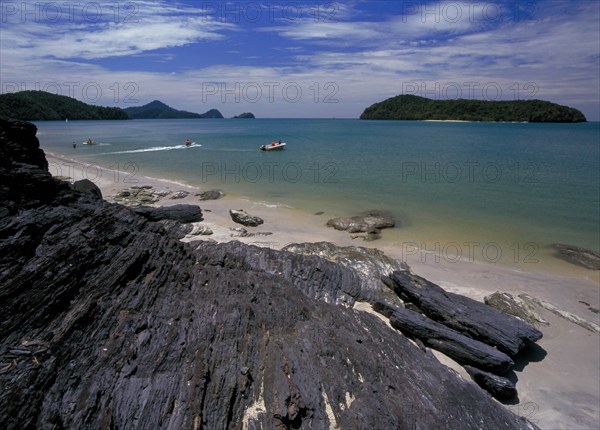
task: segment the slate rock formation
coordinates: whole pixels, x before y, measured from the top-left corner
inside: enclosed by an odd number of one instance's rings
[[[193,247],[171,237],[160,223],[153,222],[124,206],[109,203],[89,193],[83,193],[50,176],[32,125],[0,122],[0,422],[5,429],[42,428],[133,428],[178,429],[272,428],[279,429],[338,428],[412,429],[455,428],[536,429],[532,424],[510,412],[470,381],[465,381],[373,315],[339,305],[351,303],[362,293],[358,275],[347,267],[317,257],[257,248],[233,242],[227,244],[195,243]]]
[[[499,400],[510,400],[516,397],[517,393],[516,387],[509,379],[487,372],[481,370],[475,367],[465,365],[464,367],[476,383],[491,394],[495,398]]]
[[[361,238],[366,241],[373,241],[381,238],[381,229],[394,227],[396,223],[393,217],[388,212],[377,210],[371,210],[355,216],[334,218],[327,221],[326,225],[342,231],[346,231],[350,233],[367,233],[364,235],[353,235],[352,239]]]
[[[132,210],[136,213],[152,221],[168,220],[172,220],[184,223],[203,221],[202,211],[200,207],[196,205],[182,204],[177,204],[177,205],[157,207],[148,207],[144,206],[135,208]]]
[[[259,217],[250,215],[243,210],[242,209],[238,210],[231,209],[229,212],[231,217],[233,221],[239,224],[246,226],[255,227],[260,225],[264,223],[264,220]]]
[[[497,291],[483,298],[486,305],[487,305],[506,313],[517,317],[533,325],[540,324],[548,326],[550,324],[538,314],[534,306],[523,298],[506,292]]]
[[[542,336],[541,332],[529,324],[472,299],[445,291],[437,285],[407,271],[397,271],[390,277],[394,283],[393,287],[400,297],[406,301],[414,303],[422,312],[430,318],[462,333],[474,339],[495,347],[511,356],[515,355],[528,344],[539,340]]]
[[[283,250],[305,255],[317,256],[352,269],[358,276],[360,284],[360,291],[357,300],[375,304],[380,301],[384,301],[387,305],[403,307],[403,303],[393,291],[381,281],[382,277],[399,270],[409,270],[407,265],[387,256],[381,251],[377,249],[352,246],[341,247],[328,242],[291,244],[283,248]]]
[[[565,244],[555,243],[550,246],[556,250],[555,256],[572,264],[592,270],[600,270],[600,253],[577,246]]]
[[[98,198],[102,198],[102,193],[99,187],[94,183],[88,179],[84,179],[73,182],[73,188],[78,191],[84,192],[88,192],[98,197]]]
[[[328,220],[327,225],[338,230],[347,231],[350,233],[354,233],[367,232],[365,233],[378,232],[379,229],[395,227],[395,220],[387,213],[380,211],[373,210],[362,214],[350,217],[341,217]]]
[[[419,339],[427,345],[447,355],[460,364],[476,366],[481,369],[502,374],[508,371],[515,364],[507,355],[486,344],[470,338],[462,334],[409,309],[395,308],[390,317],[390,324],[395,328],[412,337]]]
[[[215,200],[219,199],[224,196],[224,195],[223,191],[217,189],[213,189],[211,190],[203,191],[195,194],[195,196],[199,197],[199,200],[203,201],[208,200]]]

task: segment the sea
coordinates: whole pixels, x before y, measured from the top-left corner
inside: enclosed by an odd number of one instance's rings
[[[77,178],[97,178],[99,166],[113,170],[110,179],[120,186],[142,185],[145,177],[157,177],[206,189],[220,188],[229,195],[272,207],[284,207],[312,216],[322,213],[323,223],[330,217],[352,215],[375,209],[390,212],[397,221],[397,228],[384,231],[381,243],[401,247],[406,254],[427,251],[426,258],[447,260],[464,259],[511,265],[526,269],[540,263],[551,265],[556,262],[550,244],[564,243],[600,251],[600,123],[559,124],[392,121],[370,121],[346,119],[170,119],[162,120],[36,122],[41,148],[48,152],[91,164],[85,171],[74,172],[68,163],[49,166],[53,173]],[[260,151],[259,146],[280,140],[287,143],[282,151]],[[88,137],[95,141],[96,145],[82,145]],[[183,145],[187,138],[193,143],[189,147]]]

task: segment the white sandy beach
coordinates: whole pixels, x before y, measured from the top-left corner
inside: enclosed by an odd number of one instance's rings
[[[520,404],[507,406],[513,411],[528,418],[544,429],[596,429],[600,420],[600,336],[543,309],[539,314],[551,324],[538,327],[544,334],[535,353],[538,357],[521,369],[515,365]],[[270,206],[227,195],[219,200],[200,201],[192,194],[201,190],[182,184],[150,177],[136,177],[137,182],[124,183],[124,178],[109,170],[47,154],[51,173],[57,176],[68,176],[73,180],[88,178],[97,184],[108,202],[120,190],[136,185],[151,185],[155,190],[188,191],[190,195],[182,199],[163,198],[158,205],[187,204],[198,204],[203,209],[204,223],[215,233],[208,237],[219,242],[237,240],[251,244],[279,249],[290,243],[328,241],[344,246],[378,247],[394,259],[403,257],[400,248],[392,245],[351,239],[350,234],[325,227],[328,214],[318,215],[308,214],[298,209]],[[600,309],[600,272],[573,267],[561,274],[548,273],[540,264],[526,271],[497,264],[462,261],[455,262],[430,260],[423,262],[419,255],[407,261],[414,272],[440,285],[446,289],[479,300],[497,290],[515,294],[526,293],[597,324],[600,316],[589,309]],[[264,224],[256,228],[247,228],[252,232],[271,232],[272,234],[244,238],[233,237],[230,229],[241,226],[232,221],[228,213],[229,209],[242,209],[265,220]],[[546,355],[540,360],[544,350]]]

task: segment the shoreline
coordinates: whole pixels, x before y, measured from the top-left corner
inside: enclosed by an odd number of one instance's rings
[[[212,229],[214,235],[181,239],[184,241],[206,239],[224,242],[235,240],[252,245],[280,249],[290,243],[315,242],[328,241],[340,246],[357,246],[377,248],[393,258],[405,260],[414,272],[450,291],[482,301],[484,297],[496,291],[508,292],[512,294],[527,293],[597,324],[599,316],[582,303],[586,303],[597,309],[600,307],[600,271],[573,270],[573,274],[547,272],[542,268],[528,270],[477,261],[439,261],[417,254],[408,259],[395,244],[383,241],[365,242],[351,239],[350,234],[324,226],[328,215],[312,215],[300,209],[255,202],[243,196],[227,195],[217,200],[200,201],[193,193],[203,191],[197,187],[166,179],[138,176],[136,184],[115,180],[115,171],[46,152],[49,164],[74,163],[90,171],[102,172],[98,177],[88,176],[90,180],[98,185],[107,201],[114,202],[113,196],[120,190],[136,185],[151,185],[155,190],[186,191],[190,193],[187,197],[177,199],[163,198],[152,206],[165,206],[177,204],[196,204],[202,208],[204,220],[202,224]],[[543,428],[585,428],[600,418],[598,403],[600,392],[597,382],[600,378],[600,337],[547,311],[541,311],[540,315],[551,324],[539,327],[545,336],[537,343],[547,354],[542,361],[530,361],[522,372],[516,371],[520,404],[506,406],[518,414],[526,416],[531,410],[524,411],[526,405],[535,405],[535,417],[530,416]],[[251,237],[232,237],[231,228],[242,227],[232,221],[228,209],[243,209],[266,220],[262,226],[247,229],[253,233],[272,233]],[[578,410],[569,407],[570,403],[578,405]],[[582,407],[586,412],[582,418]]]
[[[225,194],[221,199],[201,201],[192,194],[208,190],[184,182],[165,178],[148,176],[136,176],[131,180],[121,172],[61,155],[45,152],[50,166],[68,165],[56,174],[57,170],[49,167],[53,176],[69,176],[72,181],[86,178],[93,182],[100,188],[105,199],[115,203],[113,198],[119,191],[133,186],[150,185],[157,190],[175,191],[182,190],[189,192],[189,196],[177,199],[163,198],[152,206],[165,206],[177,204],[196,204],[206,211],[204,225],[215,225],[227,229],[241,226],[232,221],[228,213],[228,209],[242,209],[265,220],[265,224],[249,229],[256,233],[273,233],[269,236],[255,236],[271,238],[260,242],[266,242],[275,249],[280,249],[291,243],[328,241],[340,246],[358,246],[381,249],[390,257],[407,262],[410,266],[424,270],[429,273],[451,273],[457,271],[463,273],[483,273],[501,275],[516,279],[548,277],[586,283],[600,283],[600,272],[584,269],[556,258],[551,264],[535,261],[528,265],[516,265],[504,264],[503,260],[497,261],[483,261],[466,254],[456,259],[454,254],[445,254],[423,247],[409,248],[403,245],[419,245],[415,242],[396,243],[384,237],[391,232],[402,228],[382,230],[383,238],[372,242],[351,239],[351,234],[343,231],[339,231],[325,225],[331,214],[314,214],[304,209],[266,201],[257,201],[243,194],[229,193],[227,189],[222,190]],[[250,238],[212,237],[220,242],[236,239],[247,243]],[[81,173],[80,177],[60,174],[75,172]],[[549,270],[549,265],[562,267],[558,270]]]
[[[483,224],[469,224],[469,230],[461,223],[459,229],[449,229],[438,224],[429,229],[415,226],[410,218],[397,218],[398,227],[383,230],[381,239],[371,242],[350,239],[350,234],[324,226],[329,218],[341,216],[351,216],[356,214],[346,211],[339,211],[327,203],[313,205],[311,210],[301,202],[279,203],[276,197],[268,198],[252,197],[247,190],[232,190],[222,183],[205,183],[201,186],[182,179],[169,179],[158,173],[145,176],[128,164],[118,165],[116,170],[66,155],[47,152],[51,173],[55,176],[66,176],[76,180],[87,178],[97,183],[105,196],[112,196],[121,189],[144,184],[157,184],[154,188],[172,190],[179,188],[193,192],[210,189],[221,189],[226,193],[224,199],[232,204],[231,209],[259,210],[267,223],[256,231],[272,228],[274,233],[292,230],[300,237],[292,237],[285,243],[311,241],[316,236],[331,237],[332,241],[341,245],[384,248],[389,255],[397,259],[406,260],[410,265],[425,266],[438,265],[450,267],[473,265],[472,271],[482,267],[498,267],[509,272],[541,273],[578,278],[595,282],[598,278],[597,273],[572,264],[554,256],[556,251],[540,241],[521,242],[518,236],[498,236],[497,232],[492,232]],[[196,204],[211,210],[214,201],[201,201],[191,198],[178,202]],[[226,214],[220,220],[235,226]],[[170,204],[170,199],[162,198],[159,205]],[[263,207],[276,210],[272,212],[262,211]],[[304,225],[304,228],[292,227],[292,224]],[[372,207],[376,209],[385,210],[385,207]],[[224,210],[218,204],[216,210]],[[291,220],[282,223],[282,218]],[[277,227],[272,227],[275,219]],[[314,215],[323,211],[323,215]],[[284,211],[280,215],[277,210]]]

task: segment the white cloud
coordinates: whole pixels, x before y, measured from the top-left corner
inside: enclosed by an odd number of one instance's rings
[[[70,59],[77,58],[89,60],[132,55],[163,48],[176,47],[207,40],[223,38],[221,31],[234,29],[234,25],[216,21],[204,11],[161,1],[155,2],[136,2],[118,3],[112,2],[74,3],[77,7],[68,8],[69,3],[53,3],[47,2],[17,3],[19,11],[3,17],[3,23],[1,46],[9,61],[16,51],[24,51],[29,58],[47,58]],[[57,5],[55,9],[43,9],[45,5]]]
[[[217,106],[227,117],[248,110],[262,117],[357,117],[369,104],[415,88],[424,96],[455,97],[457,83],[466,97],[482,98],[483,89],[489,85],[488,98],[496,97],[494,84],[502,88],[502,99],[533,96],[581,108],[591,117],[598,119],[598,100],[600,96],[600,16],[598,2],[583,2],[574,8],[571,3],[548,2],[550,6],[536,11],[535,20],[507,20],[492,25],[484,20],[464,19],[460,22],[423,22],[420,15],[386,17],[384,22],[364,21],[360,22],[297,20],[270,30],[274,36],[294,41],[288,47],[296,60],[282,66],[244,66],[233,64],[216,64],[201,69],[154,72],[137,69],[133,60],[127,70],[116,71],[75,58],[96,59],[110,56],[155,55],[155,49],[199,43],[221,37],[225,31],[240,30],[235,36],[252,38],[251,31],[243,32],[232,24],[222,23],[200,11],[176,4],[143,2],[137,15],[144,24],[106,22],[90,24],[91,31],[85,32],[85,23],[77,22],[58,26],[43,23],[17,28],[2,26],[2,82],[23,83],[31,90],[36,83],[57,83],[66,95],[73,95],[84,101],[125,107],[160,99],[177,108],[201,112]],[[102,89],[102,97],[96,101],[96,86],[88,86],[89,94],[82,92],[90,82]],[[294,101],[295,84],[303,91],[300,100]],[[224,45],[223,52],[243,51]],[[355,10],[347,7],[343,20]],[[67,87],[68,82],[77,82],[77,87]],[[263,93],[255,99],[257,87]],[[167,13],[157,13],[163,7]]]

